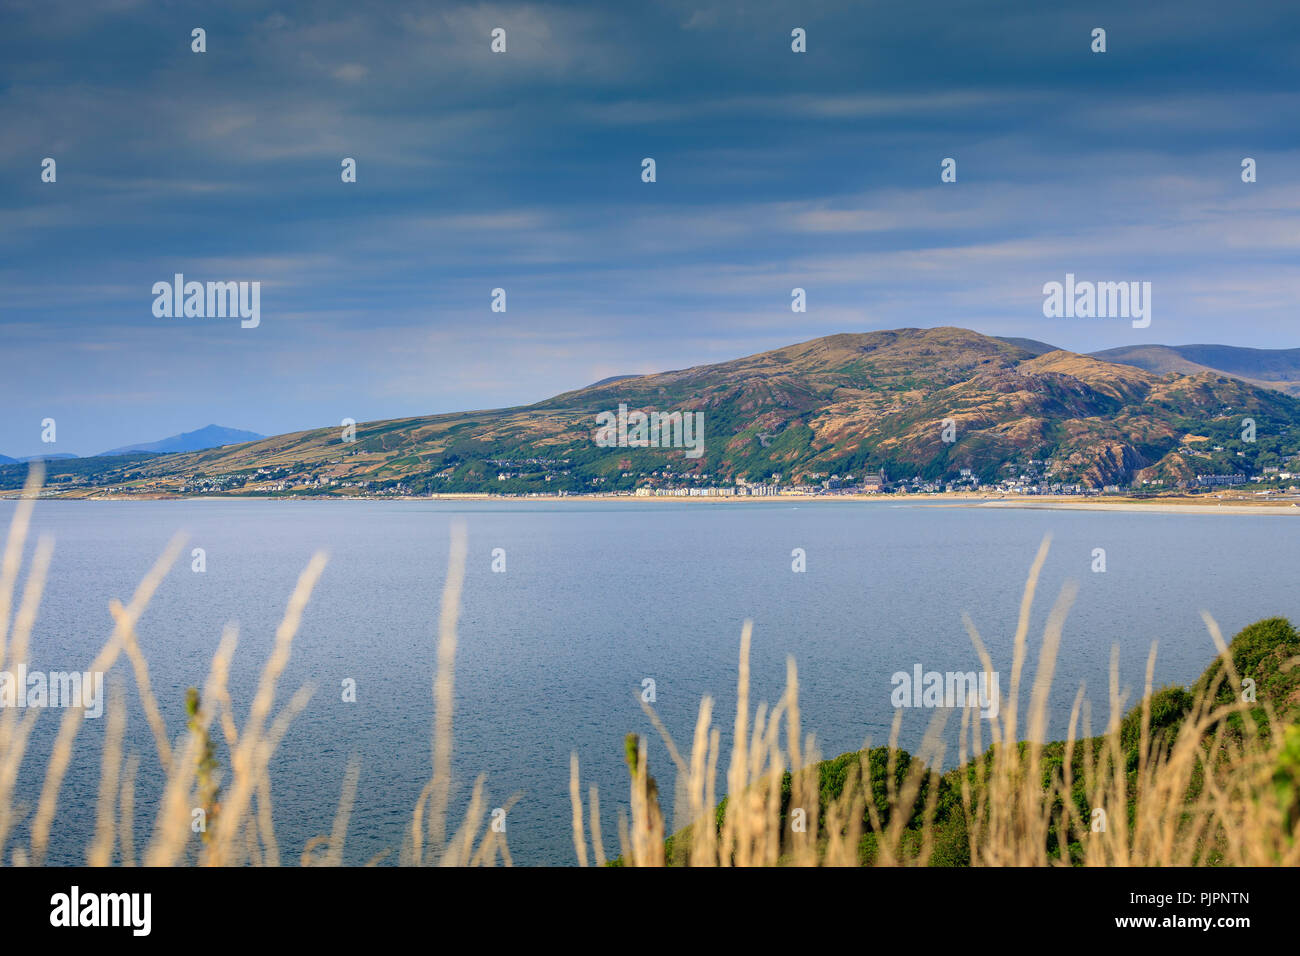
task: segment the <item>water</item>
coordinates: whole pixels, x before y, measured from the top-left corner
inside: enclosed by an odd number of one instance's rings
[[[1120,644],[1121,684],[1139,693],[1151,641],[1160,641],[1155,683],[1190,683],[1215,653],[1199,612],[1210,610],[1228,636],[1258,618],[1280,614],[1300,621],[1300,526],[1288,517],[993,509],[893,502],[275,502],[269,501],[39,502],[33,530],[54,537],[56,549],[34,637],[31,669],[84,669],[110,632],[109,599],[126,599],[175,531],[188,532],[185,556],[167,576],[137,629],[171,735],[184,730],[184,688],[202,685],[224,625],[237,620],[241,636],[230,683],[241,725],[295,579],[316,550],[328,550],[330,561],[303,620],[276,706],[304,683],[316,688],[271,765],[275,815],[283,859],[294,862],[308,838],[329,832],[349,757],[359,757],[363,772],[344,859],[357,864],[401,845],[417,795],[429,776],[435,636],[451,522],[465,519],[470,547],[456,671],[455,767],[460,807],[476,774],[486,774],[490,808],[521,795],[506,821],[514,861],[535,866],[573,863],[568,783],[570,752],[580,756],[583,784],[599,786],[607,852],[616,853],[618,812],[628,801],[621,739],[631,730],[650,736],[652,770],[671,793],[669,759],[636,699],[645,678],[654,679],[657,710],[681,748],[689,746],[701,695],[712,695],[725,742],[733,716],[739,636],[744,619],[754,619],[752,701],[779,699],[788,654],[799,664],[803,723],[827,756],[887,740],[893,715],[890,677],[895,671],[979,669],[960,612],[970,612],[1008,686],[1012,637],[1026,573],[1044,533],[1055,536],[1033,614],[1029,675],[1049,608],[1067,577],[1079,582],[1079,595],[1064,630],[1047,736],[1063,737],[1074,693],[1085,682],[1101,729],[1111,645]],[[64,786],[49,861],[78,864],[92,827],[105,719],[86,723]],[[151,829],[161,769],[124,659],[116,667],[130,702],[129,747],[139,754],[137,841]],[[40,717],[18,785],[21,802],[34,806],[59,714]],[[903,720],[903,746],[916,747],[932,712],[910,709]],[[205,549],[207,572],[193,573],[189,551]],[[1106,549],[1107,573],[1091,572],[1094,548]],[[806,550],[807,573],[791,572],[794,548]],[[494,548],[506,550],[506,573],[491,572]],[[345,679],[356,680],[357,703],[342,701]],[[15,503],[3,501],[0,520],[6,528]]]

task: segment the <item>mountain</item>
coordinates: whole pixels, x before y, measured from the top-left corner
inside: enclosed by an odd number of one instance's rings
[[[1059,350],[1059,347],[1028,338],[1010,337],[1004,337],[998,336],[998,340],[1023,349],[1036,357],[1045,353]]]
[[[1300,349],[1260,349],[1207,344],[1176,346],[1148,344],[1115,348],[1088,353],[1092,357],[1108,363],[1128,365],[1161,375],[1172,373],[1183,375],[1206,373],[1224,374],[1262,387],[1271,388],[1300,398]],[[1036,356],[1059,349],[1055,346],[1028,338],[998,337],[998,340],[1026,350]]]
[[[149,491],[263,493],[386,488],[413,493],[465,491],[498,492],[613,490],[648,484],[728,484],[738,479],[792,483],[885,470],[888,477],[956,478],[962,468],[989,483],[1030,472],[1092,487],[1146,480],[1181,481],[1199,474],[1246,471],[1288,461],[1300,452],[1300,400],[1214,371],[1164,375],[1057,349],[1044,351],[955,327],[834,335],[726,362],[599,383],[526,406],[361,423],[352,437],[339,427],[320,428],[209,450],[150,458],[123,467],[121,483]],[[617,411],[622,404],[631,410],[702,413],[704,455],[691,459],[683,448],[601,447],[593,440],[598,414]],[[1243,419],[1254,420],[1252,442]]]
[[[19,459],[12,458],[4,455],[0,455],[0,464],[11,464],[18,463]]]
[[[1108,362],[1129,365],[1160,374],[1174,373],[1188,375],[1204,372],[1215,372],[1300,397],[1300,349],[1261,349],[1202,344],[1181,346],[1141,345],[1117,348],[1091,353],[1093,357]]]
[[[99,453],[99,457],[119,455],[135,452],[169,453],[199,451],[244,442],[259,440],[266,437],[253,432],[213,425],[209,425],[203,428],[190,432],[178,434],[158,441],[124,446]]]

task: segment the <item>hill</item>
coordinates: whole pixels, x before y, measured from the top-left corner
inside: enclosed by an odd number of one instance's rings
[[[606,381],[525,406],[400,419],[303,431],[216,449],[155,457],[129,467],[125,483],[155,492],[218,493],[503,492],[605,491],[650,485],[701,486],[778,480],[785,485],[886,471],[887,478],[955,479],[963,468],[987,483],[1029,472],[1048,480],[1092,487],[1141,480],[1178,481],[1199,473],[1240,471],[1285,462],[1300,453],[1300,401],[1280,392],[1211,371],[1162,374],[1060,350],[1043,351],[958,328],[945,327],[833,335],[717,364]],[[598,414],[632,411],[702,415],[703,454],[694,458],[686,447],[602,447],[595,439]],[[1255,420],[1255,441],[1242,437],[1245,417]]]
[[[1300,349],[1260,349],[1201,344],[1184,346],[1140,345],[1110,349],[1092,353],[1093,357],[1109,362],[1130,365],[1160,374],[1172,373],[1186,375],[1208,372],[1224,374],[1261,386],[1275,389],[1300,398]]]

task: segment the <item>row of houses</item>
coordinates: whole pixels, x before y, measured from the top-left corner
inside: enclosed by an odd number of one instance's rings
[[[1247,483],[1249,477],[1242,473],[1223,475],[1212,474],[1196,475],[1195,484],[1199,486],[1210,487],[1219,487],[1243,485]]]
[[[728,497],[769,496],[781,493],[780,487],[776,485],[748,485],[729,487],[691,487],[653,488],[646,486],[639,487],[632,493],[637,497]]]

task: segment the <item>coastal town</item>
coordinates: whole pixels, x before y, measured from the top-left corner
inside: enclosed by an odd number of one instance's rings
[[[82,498],[147,497],[404,498],[477,497],[536,498],[705,498],[728,499],[789,497],[950,496],[1069,498],[1203,496],[1230,493],[1235,497],[1300,500],[1300,461],[1294,467],[1264,466],[1259,474],[1199,474],[1188,480],[1170,484],[1158,479],[1096,487],[1056,480],[1049,462],[1033,459],[1021,466],[1003,466],[1009,475],[997,482],[982,480],[967,467],[941,478],[887,474],[883,469],[861,474],[809,472],[793,476],[775,472],[758,481],[738,478],[731,482],[710,472],[674,471],[667,467],[649,472],[622,471],[608,477],[576,478],[569,459],[536,459],[487,461],[499,471],[479,488],[454,487],[455,468],[448,467],[421,481],[365,479],[339,474],[344,460],[262,467],[247,471],[124,481],[114,473],[92,475],[80,480],[64,475],[50,476],[41,496]],[[13,496],[17,488],[0,493]]]

